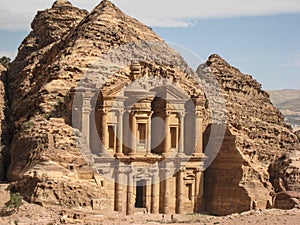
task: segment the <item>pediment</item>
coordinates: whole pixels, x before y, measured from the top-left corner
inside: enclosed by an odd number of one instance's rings
[[[189,98],[189,96],[185,93],[186,92],[179,87],[175,87],[174,85],[168,85],[164,86],[158,87],[152,90],[155,91],[157,93],[156,96],[167,100],[168,101],[181,101],[186,102]]]
[[[121,83],[117,85],[111,87],[103,88],[102,91],[103,96],[108,97],[120,96],[124,96],[124,88],[126,85],[126,83]]]

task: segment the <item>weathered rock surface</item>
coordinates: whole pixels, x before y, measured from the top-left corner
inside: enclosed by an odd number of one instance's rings
[[[0,146],[0,181],[4,179],[5,179],[5,164],[4,159],[8,158],[6,157],[3,145],[4,145],[2,135],[4,128],[5,130],[5,125],[6,125],[4,121],[5,119],[5,112],[4,114],[5,108],[5,86],[4,86],[6,75],[5,77],[6,69],[1,63],[0,66],[0,139],[1,137]]]
[[[9,81],[11,104],[11,117],[15,130],[10,149],[11,157],[11,163],[7,174],[10,181],[16,181],[13,186],[14,190],[21,192],[29,201],[44,204],[62,204],[92,207],[113,207],[112,198],[106,195],[105,188],[101,188],[97,182],[95,173],[87,164],[78,147],[86,143],[77,143],[76,138],[81,133],[72,127],[71,121],[72,109],[72,101],[74,89],[83,78],[100,86],[107,82],[113,86],[112,73],[130,66],[133,60],[142,60],[151,62],[155,70],[160,70],[163,63],[172,66],[179,66],[184,70],[188,71],[187,65],[182,58],[148,27],[125,15],[109,1],[102,1],[89,15],[79,22],[86,13],[73,7],[69,3],[63,4],[55,3],[51,9],[39,13],[32,24],[33,30],[20,47],[20,52],[9,70]],[[46,32],[45,42],[39,45],[36,40],[40,38],[40,31],[36,30],[40,25]],[[48,27],[41,26],[45,22]],[[63,25],[66,21],[71,23]],[[63,15],[63,19],[58,19]],[[51,29],[50,33],[46,30]]]
[[[22,43],[16,58],[10,65],[8,73],[9,73],[8,86],[10,92],[8,93],[11,100],[11,111],[10,116],[12,121],[22,120],[25,114],[30,109],[27,103],[33,92],[35,92],[33,84],[36,82],[39,76],[46,76],[46,74],[37,74],[36,68],[40,67],[45,63],[43,60],[44,56],[48,54],[55,56],[58,52],[53,52],[52,48],[56,43],[61,41],[69,32],[73,28],[86,16],[88,12],[74,7],[68,2],[63,2],[59,1],[54,3],[51,9],[43,10],[45,11],[39,11],[31,24],[32,30]],[[34,98],[29,100],[34,102]]]
[[[276,191],[282,194],[274,199],[274,206],[281,209],[289,209],[293,207],[299,207],[300,185],[300,148],[298,145],[298,148],[287,152],[277,159],[272,163],[269,169],[270,174],[270,178]],[[296,201],[295,203],[295,199],[299,199]]]
[[[7,184],[0,184],[0,208],[2,208],[5,204],[6,203],[10,200],[10,196],[9,185]]]
[[[88,170],[89,174],[82,183],[81,190],[85,189],[87,193],[79,191],[71,196],[66,196],[68,188],[76,190],[80,186],[75,182],[81,172],[74,173],[72,181],[71,178],[58,181],[54,180],[55,184],[59,185],[65,182],[61,188],[56,190],[62,190],[58,194],[53,191],[51,185],[46,185],[48,181],[57,177],[58,175],[63,176],[71,173],[70,168],[76,170],[82,168],[86,163],[74,143],[74,131],[70,126],[66,125],[64,119],[59,120],[47,120],[51,117],[58,117],[58,115],[37,113],[41,110],[36,105],[39,99],[36,95],[39,90],[35,86],[41,76],[41,82],[49,78],[50,74],[46,72],[43,58],[48,55],[53,61],[58,53],[53,51],[53,46],[57,45],[87,14],[87,11],[76,8],[66,1],[56,1],[50,9],[39,12],[32,23],[32,31],[20,46],[18,56],[11,65],[8,72],[9,76],[8,82],[10,102],[10,118],[13,124],[14,130],[14,136],[10,146],[11,162],[7,175],[11,181],[23,179],[13,185],[15,190],[20,192],[25,196],[27,200],[35,202],[47,202],[50,204],[58,204],[64,198],[66,202],[76,196],[75,200],[77,205],[91,205],[91,198],[83,200],[84,196],[89,196],[89,187],[96,186],[98,188],[90,189],[91,195],[95,197],[100,196],[105,197],[101,188],[93,178],[93,171]],[[37,71],[41,66],[45,71],[41,70]],[[64,115],[64,112],[59,111],[60,115]],[[54,84],[52,88],[57,89]],[[57,110],[62,110],[58,106]]]
[[[203,74],[211,74],[215,76],[223,92],[224,98],[226,104],[228,129],[225,135],[222,147],[215,160],[206,171],[205,178],[206,208],[209,212],[220,215],[243,211],[258,208],[262,209],[272,205],[272,201],[273,189],[268,171],[269,167],[274,159],[278,158],[284,153],[290,150],[294,152],[298,145],[298,140],[296,136],[292,131],[290,126],[284,123],[283,115],[270,103],[269,94],[261,89],[261,85],[249,75],[242,74],[239,70],[231,66],[217,55],[212,55],[206,63],[200,66],[199,71]],[[216,140],[221,137],[214,136]]]
[[[286,152],[272,163],[269,170],[271,177],[270,177],[273,184],[276,192],[280,192],[276,196],[274,200],[274,207],[282,209],[289,209],[295,207],[299,207],[300,179],[300,147],[298,146],[295,150],[291,150]],[[295,131],[294,133],[298,138],[300,140],[299,120],[300,116],[299,102],[300,90],[282,90],[280,91],[270,91],[274,104],[279,108],[286,117],[287,121],[291,123]]]
[[[150,72],[160,71],[166,73],[172,69],[186,85],[190,85],[191,72],[182,58],[148,27],[125,15],[108,0],[104,0],[88,15],[86,11],[73,7],[68,1],[57,1],[51,9],[39,12],[32,24],[33,30],[20,46],[17,58],[11,65],[8,72],[8,83],[10,103],[10,117],[14,130],[14,135],[10,146],[11,162],[7,175],[13,183],[11,188],[22,193],[28,201],[46,205],[57,205],[62,204],[72,206],[103,208],[113,206],[112,199],[107,193],[102,185],[101,180],[89,166],[80,152],[79,147],[86,147],[84,143],[77,143],[76,136],[81,136],[80,132],[72,127],[72,102],[76,86],[83,81],[98,87],[115,88],[116,80],[128,81],[126,71],[133,61],[144,61],[144,70],[151,68]],[[270,102],[268,94],[261,90],[260,84],[251,77],[232,67],[217,55],[212,55],[206,64],[201,66],[202,74],[210,73],[215,77],[223,93],[225,107],[221,110],[227,113],[227,123],[224,142],[218,155],[205,174],[205,191],[206,209],[213,214],[223,215],[258,208],[262,209],[272,204],[273,189],[268,171],[270,164],[287,151],[294,152],[298,144],[298,139],[292,132],[290,126],[286,125],[282,115]],[[216,134],[211,140],[216,141],[221,138]],[[205,133],[209,135],[210,125]],[[210,122],[205,118],[205,125]],[[272,182],[276,189],[276,182]]]
[[[300,208],[300,192],[288,191],[283,191],[285,192],[281,192],[277,193],[274,199],[274,207],[277,208],[287,210],[295,208]]]

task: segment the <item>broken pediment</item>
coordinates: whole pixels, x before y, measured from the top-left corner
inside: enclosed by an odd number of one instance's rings
[[[156,93],[156,97],[158,97],[162,99],[164,99],[168,102],[180,102],[184,103],[188,101],[190,97],[187,94],[187,93],[178,86],[175,87],[174,85],[165,85],[167,86],[162,86],[154,88],[153,91],[157,92]]]

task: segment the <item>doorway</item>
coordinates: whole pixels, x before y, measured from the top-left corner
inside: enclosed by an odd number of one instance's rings
[[[136,186],[136,198],[135,207],[138,208],[146,208],[146,181],[144,180],[140,180],[142,181],[137,181]]]

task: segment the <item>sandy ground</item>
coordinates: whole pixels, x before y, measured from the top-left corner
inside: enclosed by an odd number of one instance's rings
[[[228,225],[239,224],[279,225],[300,225],[300,209],[295,209],[287,211],[275,209],[259,211],[252,211],[239,214],[235,214],[223,217],[219,217],[201,214],[175,215],[158,215],[144,214],[143,212],[137,213],[133,216],[126,216],[116,212],[98,212],[84,209],[48,208],[47,209],[37,205],[25,203],[18,209],[12,210],[2,208],[0,214],[0,224],[7,225],[17,225],[43,225],[70,224],[121,225],[134,224],[138,225],[149,224],[180,224],[185,225],[196,224],[207,225],[224,224]]]

